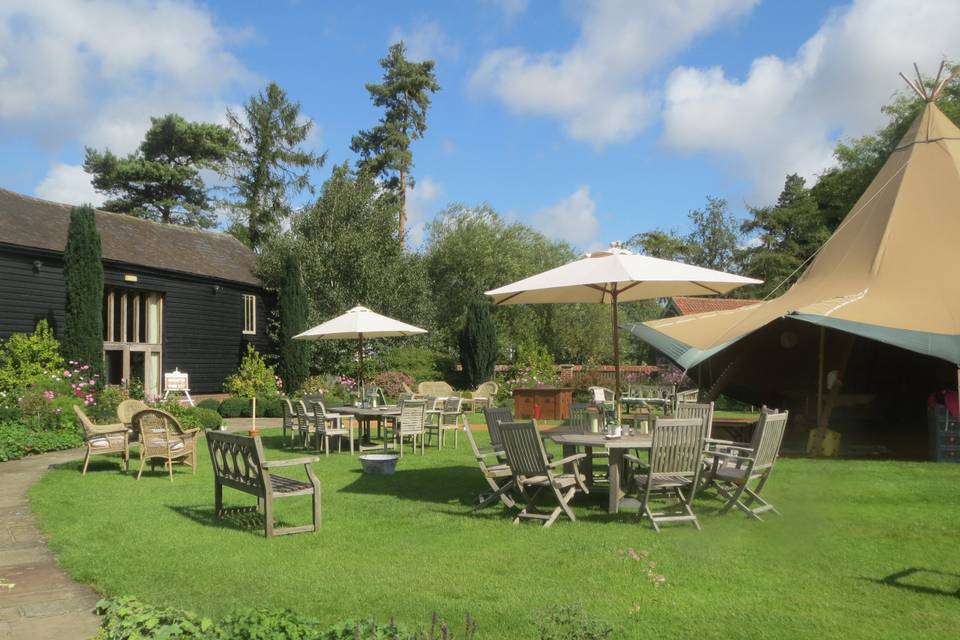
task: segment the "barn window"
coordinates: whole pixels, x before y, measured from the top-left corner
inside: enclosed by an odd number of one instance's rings
[[[243,298],[244,317],[243,334],[256,334],[256,296],[254,295],[245,294]]]

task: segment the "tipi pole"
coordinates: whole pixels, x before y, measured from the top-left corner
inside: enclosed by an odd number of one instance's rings
[[[821,420],[823,404],[822,403],[822,395],[824,383],[824,367],[825,345],[825,327],[821,326],[820,331],[818,367],[817,407],[816,409],[817,425],[819,426]]]

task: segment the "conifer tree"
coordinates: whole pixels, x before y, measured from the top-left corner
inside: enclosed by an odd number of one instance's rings
[[[476,299],[468,303],[465,312],[465,323],[459,337],[461,362],[466,381],[471,387],[475,387],[483,382],[493,379],[497,354],[497,345],[496,330],[490,312],[490,303],[483,299]]]
[[[94,210],[88,205],[72,209],[69,226],[67,241],[64,253],[64,277],[66,290],[64,335],[61,347],[65,359],[89,364],[96,373],[102,372],[103,352],[103,271],[100,236],[97,230]]]
[[[279,350],[280,360],[277,370],[283,381],[286,392],[291,393],[299,389],[309,374],[310,360],[310,343],[292,338],[308,328],[308,303],[298,259],[294,253],[290,252],[285,259],[279,293]]]

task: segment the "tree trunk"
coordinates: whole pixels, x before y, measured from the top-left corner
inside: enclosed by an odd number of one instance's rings
[[[400,171],[400,209],[398,219],[398,238],[402,250],[404,244],[406,220],[406,172],[403,170]]]

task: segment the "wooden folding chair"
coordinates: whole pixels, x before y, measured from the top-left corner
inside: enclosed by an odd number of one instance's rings
[[[778,457],[788,418],[788,413],[763,410],[750,445],[731,443],[713,444],[705,455],[712,459],[706,482],[728,501],[719,511],[722,515],[735,506],[755,519],[761,520],[759,514],[769,511],[780,515],[776,508],[759,495],[767,482]],[[751,489],[749,484],[757,480],[756,486]]]
[[[478,445],[468,421],[463,428],[483,477],[490,487],[491,492],[480,496],[474,510],[485,508],[498,500],[509,508],[515,507],[516,503],[509,494],[515,485],[512,472],[508,465],[499,461],[501,453],[491,449],[484,451]]]
[[[690,522],[699,530],[700,525],[692,507],[692,500],[699,481],[704,447],[703,422],[702,418],[662,418],[656,420],[653,428],[649,464],[630,454],[624,456],[642,470],[633,476],[641,499],[641,521],[648,517],[655,531],[660,532],[659,522]],[[650,506],[651,496],[665,499],[676,498],[676,507],[671,511],[654,512]]]
[[[576,517],[569,504],[578,490],[589,493],[584,476],[579,472],[577,461],[585,458],[585,454],[579,453],[550,463],[535,423],[531,422],[499,423],[499,430],[508,464],[512,472],[516,489],[527,505],[517,514],[513,522],[517,524],[522,519],[534,519],[543,521],[543,527],[550,527],[562,512],[572,521],[576,521]],[[539,511],[536,504],[538,498],[545,490],[549,490],[557,500],[558,506],[549,514]],[[563,473],[562,469],[567,464],[572,466],[573,473]]]
[[[489,407],[483,409],[485,420],[492,449],[499,452],[503,451],[502,441],[499,430],[499,424],[513,422],[513,418],[512,411],[507,407]]]

